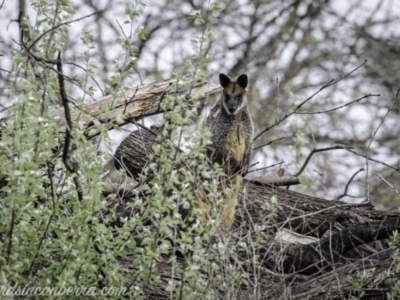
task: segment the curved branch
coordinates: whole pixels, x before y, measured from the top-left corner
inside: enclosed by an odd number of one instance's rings
[[[362,168],[360,169],[353,174],[346,185],[345,189],[343,193],[344,194],[342,194],[336,198],[335,199],[336,201],[346,196],[347,196],[347,192],[349,187],[351,183],[355,177],[355,176],[366,169]]]
[[[324,111],[306,112],[296,112],[296,114],[319,114],[331,112],[337,110],[338,110],[347,106],[349,106],[362,100],[366,98],[368,98],[372,96],[374,97],[378,97],[381,95],[379,94],[368,94],[364,96],[352,101],[338,107],[331,109],[330,109]]]
[[[299,176],[304,170],[311,158],[314,153],[327,151],[334,150],[345,150],[350,149],[352,148],[336,145],[338,146],[324,148],[316,149],[315,148],[310,152],[305,161],[300,169],[294,176]]]

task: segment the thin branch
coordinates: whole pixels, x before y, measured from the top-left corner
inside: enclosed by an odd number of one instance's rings
[[[364,65],[367,61],[366,59],[362,64],[353,70],[342,77],[336,80],[331,80],[326,84],[323,86],[316,92],[302,102],[298,105],[289,113],[285,115],[280,119],[273,124],[264,129],[260,132],[254,137],[253,141],[257,140],[262,134],[276,126],[297,112],[304,104],[313,99],[314,95],[315,96],[323,90],[335,84],[344,79],[356,71]]]
[[[60,93],[60,96],[64,110],[66,122],[66,133],[64,146],[63,153],[63,161],[68,171],[74,174],[75,168],[70,163],[69,158],[68,160],[70,144],[72,139],[72,133],[71,133],[73,125],[71,119],[71,115],[68,103],[69,103],[67,95],[65,89],[65,85],[64,78],[62,75],[63,72],[60,54],[59,52],[58,57],[57,67],[58,73],[58,77]]]
[[[44,68],[47,68],[56,73],[58,73],[58,71],[51,67],[45,64],[49,64],[56,65],[58,60],[46,59],[38,56],[34,54],[28,49],[23,40],[22,32],[21,34],[21,43],[17,45],[22,47],[26,52],[28,56],[39,62],[45,63]],[[63,74],[64,79],[74,84],[79,88],[83,90],[83,89],[80,85],[75,83],[78,80],[75,80]],[[75,63],[71,62],[64,62],[64,64],[69,64],[77,67],[82,69],[83,71],[87,72],[87,70],[83,67]],[[103,92],[103,91],[98,82],[92,77],[90,77],[96,84],[99,89]]]
[[[356,155],[366,158],[371,161],[381,164],[398,172],[400,172],[400,168],[397,168],[389,165],[381,161],[376,160],[371,158],[364,154],[361,154],[357,152],[352,150],[354,148],[352,147],[341,146],[337,145],[338,146],[324,148],[316,149],[314,148],[310,153],[306,159],[303,165],[300,169],[294,176],[298,176],[303,172],[309,161],[314,153],[332,150],[339,150],[341,149],[346,150]]]
[[[128,106],[133,100],[137,93],[139,86],[140,85],[137,85],[135,91],[131,97],[130,97],[128,101],[124,96],[124,103],[125,101],[123,113],[121,114],[125,115],[126,111],[126,110]],[[124,94],[125,96],[125,93]]]
[[[0,68],[0,71],[7,72],[5,73],[11,74],[11,71],[6,70],[2,68]]]
[[[259,161],[255,162],[257,163],[254,163],[248,167],[250,168],[254,166],[259,164]]]
[[[90,17],[94,15],[99,14],[103,12],[101,9],[100,11],[92,13],[92,14],[84,16],[80,18],[65,22],[59,24],[47,30],[40,35],[39,36],[39,37],[35,39],[32,43],[27,49],[29,51],[43,36],[52,31],[62,26],[70,24]]]
[[[346,196],[348,196],[347,193],[349,187],[354,178],[361,172],[365,170],[366,169],[362,168],[360,169],[353,174],[346,185],[345,189],[343,193],[344,194],[342,194],[336,198],[335,199],[336,201]]]
[[[71,115],[69,107],[69,103],[65,88],[65,84],[64,79],[61,58],[61,54],[59,51],[57,61],[58,78],[59,84],[60,96],[64,110],[65,117],[66,121],[66,132],[64,145],[63,152],[63,160],[64,164],[69,172],[73,173],[77,173],[77,167],[72,164],[69,158],[70,155],[69,150],[72,138],[72,133],[73,123],[72,125]],[[83,199],[82,190],[77,176],[73,176],[73,180],[77,190],[78,198],[81,202]]]
[[[264,167],[257,169],[251,170],[246,173],[247,174],[258,171],[274,167],[275,166],[279,165],[283,163],[284,163],[284,161],[280,161],[282,162],[276,163],[275,164],[265,167]]]
[[[129,118],[128,121],[129,122],[135,125],[139,128],[141,128],[146,131],[155,136],[157,136],[158,133],[153,131],[145,126],[139,123],[134,119],[136,118]]]
[[[121,74],[126,72],[130,67],[134,69],[138,75],[140,83],[140,85],[143,85],[143,82],[142,77],[137,66],[137,62],[130,61],[127,65],[126,63],[126,59],[128,56],[129,54],[129,57],[135,57],[135,53],[131,50],[126,52],[128,53],[127,54],[125,58],[125,63],[122,69],[118,69]],[[129,37],[126,35],[122,27],[118,21],[116,21],[120,29],[126,40],[131,40],[132,34],[132,28],[131,26],[131,31],[129,35]]]
[[[13,204],[12,209],[11,218],[11,222],[9,231],[7,235],[8,239],[7,254],[7,261],[8,261],[11,255],[12,245],[13,240],[13,236],[15,220],[15,208]]]
[[[384,122],[390,112],[393,108],[395,104],[397,101],[400,90],[400,89],[398,89],[395,99],[378,126],[374,132],[368,144],[367,149],[369,149],[378,131]],[[369,172],[368,155],[366,158],[366,167],[367,171],[366,175],[367,183],[367,200],[369,203],[370,199],[370,185]]]
[[[33,58],[35,61],[42,62],[55,65],[57,64],[57,60],[51,59],[46,59],[38,56],[34,54],[29,50],[28,49],[24,42],[23,41],[23,37],[21,32],[21,44],[24,49],[28,55],[28,56]]]
[[[378,177],[390,187],[396,192],[396,194],[400,196],[400,194],[398,190],[394,187],[395,186],[391,184],[380,175],[376,173],[375,173]]]
[[[400,173],[400,168],[397,168],[387,164],[381,161],[371,158],[364,154],[359,153],[354,151],[349,148],[344,147],[343,149],[344,149],[358,156],[360,156],[368,159],[369,160],[383,165]]]
[[[253,151],[263,147],[271,144],[275,142],[286,138],[287,137],[280,137],[280,138],[270,141],[267,143],[257,147],[253,148]]]
[[[39,255],[41,247],[48,233],[50,225],[55,215],[56,210],[55,203],[55,194],[54,183],[53,178],[54,166],[49,160],[46,162],[47,166],[47,174],[50,184],[50,193],[52,201],[53,207],[53,209],[41,238],[39,243],[37,247],[35,255],[31,262],[28,272],[28,274],[31,274],[32,270],[35,265],[36,260]]]
[[[317,149],[315,148],[310,152],[304,163],[300,169],[294,176],[299,176],[304,170],[311,158],[314,153],[327,151],[334,150],[347,150],[352,148],[336,145],[338,146],[323,148]]]
[[[296,112],[296,114],[304,114],[302,115],[311,114],[319,114],[331,112],[337,110],[338,110],[344,107],[349,106],[364,99],[372,96],[377,97],[381,96],[379,95],[381,94],[368,94],[364,96],[353,101],[347,103],[338,107],[331,109],[323,111],[307,112]]]
[[[367,148],[369,148],[373,140],[374,140],[377,133],[380,128],[384,122],[390,112],[393,108],[395,104],[397,101],[400,90],[399,88],[396,94],[395,100],[393,102],[391,106],[388,110],[380,123],[374,132],[372,137],[368,144]]]
[[[64,64],[66,64],[74,66],[81,69],[82,70],[86,73],[88,73],[87,69],[84,67],[74,62],[70,61],[64,61]],[[100,84],[92,75],[88,74],[88,75],[92,81],[96,84],[97,88],[101,91],[102,95],[104,95],[104,91]],[[77,86],[83,90],[83,88],[78,84],[76,84]],[[70,80],[71,82],[75,82],[71,79]]]

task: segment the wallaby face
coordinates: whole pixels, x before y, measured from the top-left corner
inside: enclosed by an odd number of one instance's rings
[[[220,83],[223,88],[223,93],[221,101],[222,101],[222,107],[228,115],[234,115],[247,106],[247,97],[246,93],[247,93],[246,89],[248,82],[248,78],[246,74],[241,75],[234,81],[230,79],[227,75],[221,73],[219,76]]]

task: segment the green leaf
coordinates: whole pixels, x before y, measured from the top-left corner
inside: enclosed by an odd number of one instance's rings
[[[302,174],[298,176],[298,178],[301,184],[307,187],[311,186],[310,185],[309,181],[306,175]]]

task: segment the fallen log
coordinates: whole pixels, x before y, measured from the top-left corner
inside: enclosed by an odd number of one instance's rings
[[[192,76],[186,76],[181,79],[174,78],[157,82],[134,87],[130,89],[111,95],[104,96],[91,101],[80,104],[74,102],[71,106],[71,119],[74,124],[78,123],[85,128],[85,136],[90,139],[100,134],[99,126],[105,126],[109,130],[120,127],[129,123],[138,121],[146,117],[164,112],[159,105],[167,94],[186,97],[188,99],[200,99],[205,98],[220,91],[221,87],[211,81],[212,73],[207,78],[203,80],[194,80]],[[65,130],[65,121],[63,117],[64,111],[53,111],[51,116],[58,121],[59,130]],[[0,136],[3,129],[8,126],[6,122],[13,117],[11,116],[0,120]]]
[[[236,213],[236,221],[228,236],[235,244],[250,243],[262,237],[265,244],[258,244],[253,254],[236,252],[234,256],[252,276],[258,276],[260,299],[272,299],[279,298],[285,289],[286,295],[298,299],[320,299],[327,292],[333,299],[359,295],[360,290],[355,290],[351,282],[358,279],[358,270],[370,270],[377,276],[383,277],[391,261],[390,252],[386,241],[395,230],[400,230],[400,213],[376,211],[371,203],[351,204],[339,201],[329,201],[281,188],[258,179],[256,180],[244,180],[245,190],[242,194]],[[142,129],[132,133],[121,145],[115,154],[119,161],[125,161],[123,156],[128,155],[129,159],[123,164],[115,163],[118,168],[127,170],[130,175],[137,179],[147,162],[152,144],[155,140],[155,132],[153,127],[152,133]],[[293,243],[284,245],[275,237],[281,228],[286,228],[298,234],[310,237],[311,242],[304,244]],[[383,295],[388,288],[383,280],[375,283],[371,280],[365,280],[368,284],[367,295]],[[275,215],[267,220],[263,207],[273,201],[277,202]],[[253,290],[241,286],[237,292],[244,299],[253,299]],[[159,265],[163,274],[168,273],[165,268],[169,269],[168,258]],[[162,299],[162,293],[157,294],[155,288],[149,287],[149,293]],[[383,240],[384,250],[380,250],[376,245],[378,240]],[[259,263],[249,266],[246,262],[255,260]],[[341,277],[332,285],[332,278]],[[364,249],[372,249],[372,255]],[[161,291],[163,286],[158,286],[156,290]],[[126,169],[130,161],[132,165]]]

